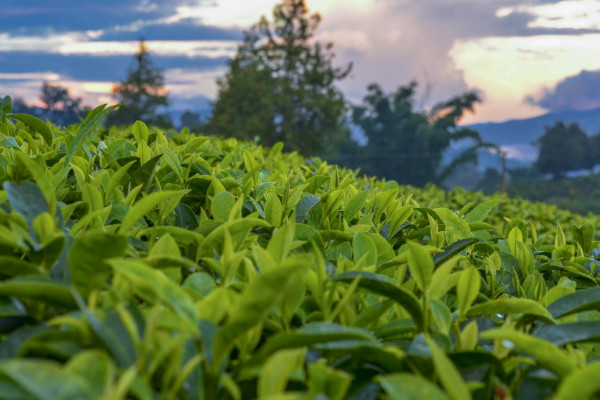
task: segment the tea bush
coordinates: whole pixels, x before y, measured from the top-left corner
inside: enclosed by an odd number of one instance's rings
[[[11,114],[8,97],[0,108],[0,342],[0,397],[7,399],[479,399],[593,398],[600,387],[600,289],[598,285],[598,218],[578,216],[550,206],[456,190],[448,193],[431,186],[420,190],[366,177],[321,161],[283,152],[281,143],[268,150],[255,144],[197,136],[186,131],[166,133],[137,122],[130,128],[105,130],[99,123],[113,107],[97,107],[81,125],[61,128],[27,115]]]

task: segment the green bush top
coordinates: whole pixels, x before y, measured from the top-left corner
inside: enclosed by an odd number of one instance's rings
[[[600,327],[597,229],[600,219],[562,212],[555,207],[457,190],[448,193],[431,186],[421,190],[369,178],[324,162],[283,152],[281,143],[268,150],[254,144],[193,135],[187,131],[166,133],[137,122],[129,128],[107,130],[98,124],[111,108],[99,107],[80,125],[61,128],[26,115],[11,114],[6,102],[0,109],[0,372],[0,394],[6,399],[318,399],[394,399],[591,398],[598,389]]]

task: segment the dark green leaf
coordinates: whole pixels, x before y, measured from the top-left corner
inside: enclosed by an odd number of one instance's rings
[[[435,265],[438,266],[442,264],[450,259],[461,251],[470,246],[483,240],[476,238],[468,238],[459,240],[444,248],[443,252],[435,254],[433,258]]]
[[[23,216],[31,228],[34,219],[42,213],[48,212],[48,204],[41,190],[34,183],[28,182],[24,182],[20,185],[10,182],[4,182],[3,187],[6,192],[10,204],[14,211]]]
[[[562,346],[566,344],[585,342],[600,342],[600,321],[583,321],[557,325],[552,325],[544,326],[534,332],[534,335],[539,338],[551,342],[557,346]]]
[[[65,309],[76,309],[77,307],[70,290],[68,286],[60,284],[41,278],[15,278],[0,282],[0,295],[23,298],[43,303],[50,306],[54,306]]]
[[[593,309],[600,309],[600,288],[587,289],[579,290],[573,293],[563,296],[548,306],[548,310],[554,318],[560,318],[572,314]]]
[[[74,286],[78,288],[82,294],[86,295],[93,289],[103,286],[108,280],[112,273],[112,268],[104,261],[111,258],[123,256],[128,245],[128,239],[124,236],[99,232],[92,232],[77,237],[71,247],[68,258],[71,280]]]
[[[309,194],[302,197],[296,206],[296,222],[302,222],[306,217],[312,208],[320,202],[321,198],[311,194]]]
[[[397,286],[395,283],[383,276],[362,271],[350,271],[334,277],[333,281],[352,283],[358,276],[360,279],[358,286],[375,293],[386,297],[396,302],[404,308],[412,317],[419,330],[423,330],[423,317],[420,304],[417,298],[411,293]]]

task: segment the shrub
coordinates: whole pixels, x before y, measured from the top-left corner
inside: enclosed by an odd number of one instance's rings
[[[0,117],[0,260],[0,385],[3,398],[77,399],[358,398],[488,399],[493,398],[589,398],[600,388],[598,350],[600,326],[596,231],[600,219],[562,212],[555,207],[498,197],[490,198],[460,190],[444,192],[432,186],[420,190],[370,178],[320,161],[282,152],[281,143],[268,150],[253,144],[191,135],[187,131],[166,133],[137,122],[129,128],[107,130],[97,125],[111,108],[98,107],[75,129],[66,130],[25,115],[11,115],[6,99]]]

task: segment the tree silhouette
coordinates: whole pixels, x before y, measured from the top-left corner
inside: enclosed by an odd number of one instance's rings
[[[208,127],[210,132],[225,136],[246,139],[260,138],[260,142],[268,146],[282,140],[288,150],[296,150],[305,155],[323,153],[335,148],[347,133],[344,121],[345,103],[341,92],[334,86],[335,82],[346,77],[351,69],[351,64],[343,68],[334,68],[331,63],[334,56],[331,43],[323,44],[314,41],[314,33],[322,18],[317,14],[310,14],[303,0],[286,0],[274,7],[272,23],[264,17],[244,35],[244,39],[235,56],[229,63],[229,71],[224,79],[218,81],[219,94]]]
[[[43,110],[45,117],[60,125],[67,125],[79,122],[79,118],[83,115],[81,107],[82,98],[72,98],[68,89],[62,86],[43,82],[40,95],[40,99],[44,104]]]
[[[111,114],[107,121],[107,125],[116,125],[131,124],[137,120],[141,120],[149,124],[161,126],[171,126],[170,117],[166,114],[158,114],[159,107],[167,107],[169,103],[162,70],[156,67],[150,59],[149,52],[144,40],[139,41],[139,48],[134,57],[134,61],[128,71],[125,79],[114,86],[112,92],[114,98],[124,105]]]
[[[365,173],[396,180],[401,183],[421,186],[428,182],[442,182],[459,165],[477,160],[477,149],[493,146],[483,143],[478,133],[470,129],[457,127],[457,123],[466,112],[473,111],[474,104],[480,101],[476,93],[466,93],[437,105],[428,113],[414,111],[414,97],[417,84],[413,82],[407,86],[401,87],[394,93],[386,94],[377,83],[370,85],[362,105],[353,108],[353,122],[360,127],[368,139],[368,143],[359,161],[360,166]],[[468,138],[472,139],[475,143],[463,152],[442,171],[441,167],[443,155],[453,142]]]
[[[536,165],[540,172],[552,174],[553,179],[557,180],[563,178],[566,172],[582,169],[590,169],[594,167],[593,151],[588,137],[578,124],[574,123],[567,126],[562,122],[557,122],[554,126],[546,127],[544,135],[539,139],[540,149]]]

